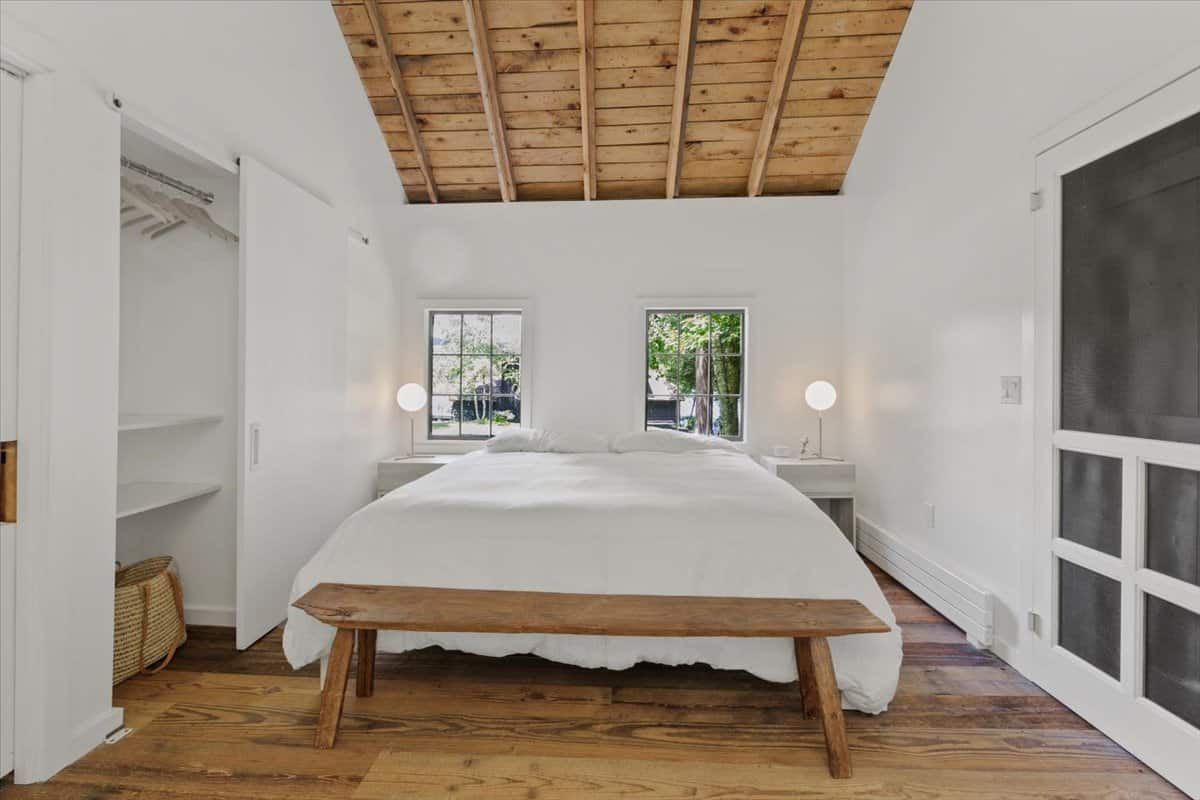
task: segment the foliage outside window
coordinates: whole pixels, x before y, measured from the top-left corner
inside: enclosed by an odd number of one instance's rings
[[[521,425],[521,313],[512,311],[497,312],[479,311],[446,312],[432,311],[429,322],[429,368],[431,391],[428,434],[430,439],[486,439],[501,428]]]
[[[743,345],[745,313],[741,310],[703,311],[681,310],[647,311],[646,322],[646,386],[645,427],[672,429],[739,440],[743,437],[744,357]]]

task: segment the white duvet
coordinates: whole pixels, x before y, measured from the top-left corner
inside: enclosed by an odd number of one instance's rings
[[[739,453],[709,451],[694,453],[474,453],[377,500],[349,517],[294,578],[292,600],[322,582],[598,593],[831,598],[856,598],[894,629],[889,633],[830,638],[830,646],[844,706],[872,713],[884,711],[895,693],[901,659],[901,638],[891,610],[872,576],[832,521],[804,496]],[[602,637],[565,635],[379,632],[378,650],[397,653],[432,645],[491,656],[525,653],[579,666],[624,669],[640,661],[674,665],[702,662],[721,669],[743,669],[772,682],[796,680],[793,645],[786,639]],[[291,607],[284,636],[285,655],[296,669],[328,654],[334,630]]]

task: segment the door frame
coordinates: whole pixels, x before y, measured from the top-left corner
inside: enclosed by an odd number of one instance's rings
[[[1059,417],[1061,222],[1060,175],[1200,111],[1200,48],[1191,48],[1036,140],[1033,162],[1040,210],[1034,214],[1035,244],[1034,372],[1033,513],[1022,584],[1036,617],[1026,660],[1029,677],[1155,770],[1193,795],[1200,795],[1200,777],[1195,768],[1194,752],[1200,751],[1200,731],[1142,696],[1142,649],[1137,640],[1144,632],[1144,590],[1200,614],[1200,588],[1143,569],[1145,463],[1200,469],[1200,446],[1057,429]],[[1061,449],[1122,458],[1122,557],[1117,559],[1057,537],[1057,449]],[[1116,681],[1057,645],[1057,574],[1052,568],[1058,555],[1121,582],[1121,679]]]

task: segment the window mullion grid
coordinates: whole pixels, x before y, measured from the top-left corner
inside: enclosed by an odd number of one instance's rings
[[[489,314],[489,341],[488,346],[489,378],[487,386],[487,396],[485,399],[485,406],[488,417],[488,432],[490,437],[493,433],[493,429],[494,411],[492,407],[492,402],[494,391],[494,377],[493,372],[494,352],[495,348],[494,343],[494,321],[495,313]]]
[[[682,361],[682,313],[676,312],[674,315],[676,319],[676,350],[675,354],[676,360],[675,364],[677,369]],[[674,428],[676,431],[680,430],[681,420],[681,408],[684,396],[680,391],[678,385],[675,387],[676,399],[674,405],[675,418],[674,421]]]
[[[465,369],[465,359],[464,355],[465,339],[465,312],[459,314],[460,320],[460,333],[458,357],[459,359],[459,391],[457,399],[458,416],[458,433],[457,438],[463,439],[463,423],[462,416],[464,412],[464,388],[463,381]]]

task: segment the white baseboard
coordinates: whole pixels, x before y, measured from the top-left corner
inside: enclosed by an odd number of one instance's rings
[[[985,648],[993,647],[994,599],[991,593],[975,586],[934,561],[904,544],[899,538],[862,516],[857,516],[858,548],[861,553],[961,629],[972,642]]]
[[[234,608],[228,607],[197,605],[186,605],[185,610],[185,624],[190,625],[228,627],[236,627],[236,614]]]

